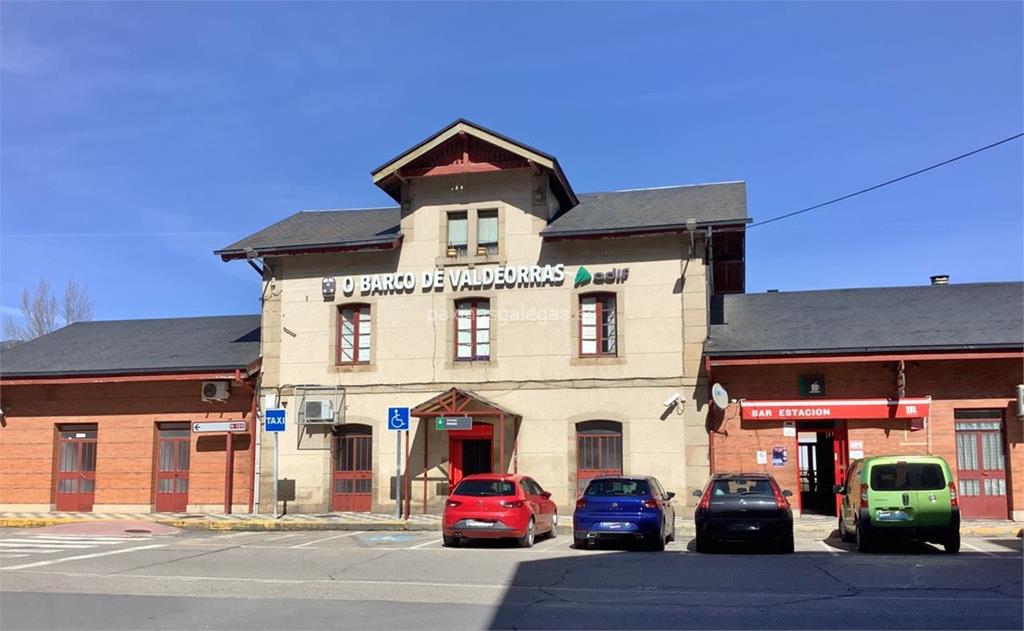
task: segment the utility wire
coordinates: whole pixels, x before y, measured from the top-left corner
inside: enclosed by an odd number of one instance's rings
[[[839,197],[805,208],[774,217],[769,219],[751,224],[749,228],[760,226],[805,213],[857,196],[901,181],[960,160],[1022,137],[1024,133],[1019,133],[985,146],[907,174],[867,188]]]

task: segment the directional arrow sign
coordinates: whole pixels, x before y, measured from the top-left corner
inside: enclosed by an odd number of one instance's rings
[[[245,421],[234,421],[230,422],[197,422],[192,424],[192,431],[196,433],[229,432],[242,432],[246,431],[247,425]]]
[[[449,431],[468,430],[472,429],[472,418],[468,416],[454,416],[450,417],[437,417],[435,420],[435,429],[443,431]]]

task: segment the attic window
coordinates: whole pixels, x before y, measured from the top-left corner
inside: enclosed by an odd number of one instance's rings
[[[463,211],[457,212],[449,212],[447,218],[447,254],[451,257],[462,257],[468,255],[468,217],[467,212]]]

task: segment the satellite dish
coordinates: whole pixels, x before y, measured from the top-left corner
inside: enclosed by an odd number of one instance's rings
[[[712,400],[716,406],[723,410],[728,406],[729,397],[727,392],[723,386],[717,382],[713,384],[711,392]]]

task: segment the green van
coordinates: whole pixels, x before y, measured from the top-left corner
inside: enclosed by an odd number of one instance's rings
[[[834,491],[842,497],[838,529],[843,541],[856,542],[858,551],[864,552],[872,549],[876,541],[885,538],[907,538],[942,544],[947,553],[957,553],[960,548],[960,513],[954,481],[949,467],[945,460],[936,456],[881,456],[856,460],[851,463],[846,478],[846,484],[837,486]]]

